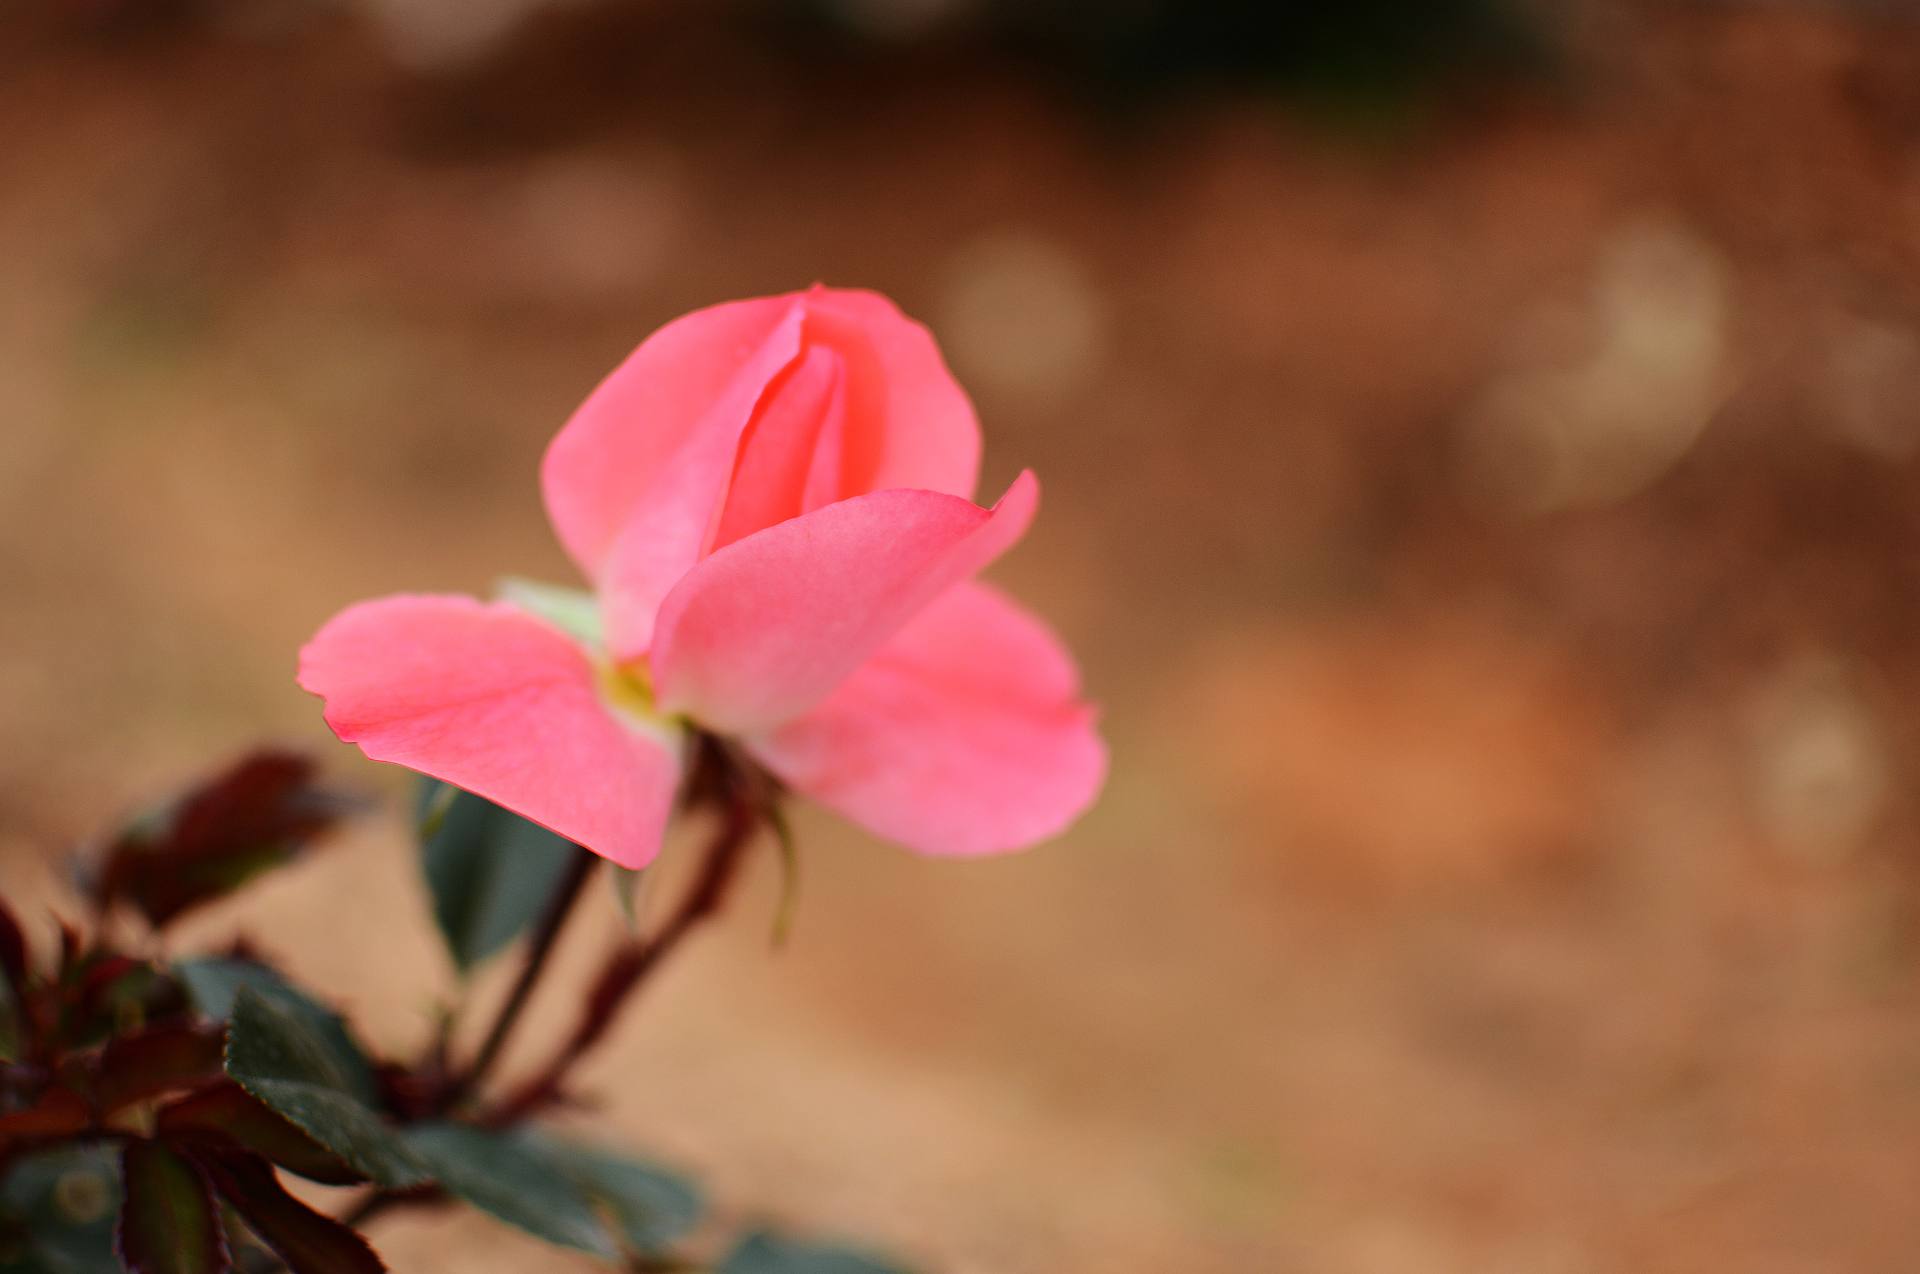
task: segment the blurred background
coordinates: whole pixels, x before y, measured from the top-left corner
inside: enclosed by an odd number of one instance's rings
[[[985,421],[989,492],[1028,465],[1046,482],[1044,516],[996,575],[1067,634],[1104,709],[1115,762],[1105,801],[1061,842],[1027,856],[967,864],[919,862],[808,811],[797,934],[770,953],[771,860],[589,1068],[606,1106],[582,1122],[705,1175],[725,1210],[872,1240],[940,1274],[1541,1274],[1910,1271],[1920,1235],[1920,173],[1920,15],[1910,5],[1354,0],[1342,5],[1153,0],[11,0],[0,29],[0,886],[32,906],[63,904],[62,850],[263,737],[320,749],[343,779],[397,797],[405,779],[334,744],[291,678],[295,648],[344,602],[399,589],[487,591],[498,574],[570,579],[537,501],[536,459],[570,409],[647,331],[686,308],[823,281],[880,288],[932,325]],[[205,942],[242,927],[299,975],[347,998],[388,1051],[416,1048],[449,985],[400,820],[393,812],[190,927]],[[389,1217],[374,1235],[397,1271],[559,1269],[550,1252],[476,1216]],[[597,934],[568,945],[561,980],[588,968]]]

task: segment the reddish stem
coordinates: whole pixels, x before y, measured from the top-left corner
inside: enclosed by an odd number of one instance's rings
[[[624,943],[609,955],[594,983],[583,1012],[572,1033],[543,1068],[523,1084],[487,1117],[492,1126],[507,1126],[558,1100],[573,1067],[605,1036],[627,1000],[691,931],[722,908],[760,817],[757,807],[736,791],[726,805],[721,826],[709,844],[696,877],[679,904],[650,938]]]

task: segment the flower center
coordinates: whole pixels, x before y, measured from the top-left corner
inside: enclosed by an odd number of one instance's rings
[[[672,722],[660,713],[655,702],[649,670],[644,661],[622,666],[606,660],[596,659],[597,689],[603,703],[622,721],[632,727],[654,735],[663,735],[672,732]]]

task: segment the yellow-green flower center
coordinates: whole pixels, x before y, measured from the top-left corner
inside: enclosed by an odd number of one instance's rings
[[[623,666],[604,660],[596,660],[599,695],[606,704],[621,714],[656,727],[665,724],[656,707],[649,670],[643,661]]]

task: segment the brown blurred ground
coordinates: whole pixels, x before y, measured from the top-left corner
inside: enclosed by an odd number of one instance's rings
[[[759,1209],[812,1230],[871,1236],[942,1271],[1377,1274],[1908,1271],[1920,1246],[1920,813],[1911,794],[1920,759],[1920,32],[1828,14],[1595,7],[1573,25],[1565,84],[1361,140],[1318,133],[1253,97],[1190,102],[1117,126],[999,67],[799,65],[701,24],[666,22],[596,60],[594,31],[556,22],[485,73],[410,73],[355,22],[100,43],[24,30],[0,52],[0,867],[7,889],[53,898],[61,845],[263,735],[329,745],[290,671],[296,645],[339,604],[395,588],[484,590],[498,573],[566,578],[538,505],[533,467],[545,439],[594,380],[656,323],[695,304],[825,280],[884,288],[934,325],[984,414],[991,486],[1030,464],[1047,483],[1045,516],[999,577],[1068,633],[1105,708],[1116,764],[1105,802],[1061,843],[1015,860],[923,863],[806,816],[806,892],[796,942],[769,954],[770,872],[660,986],[593,1069],[608,1105],[591,1124],[702,1172],[730,1214]],[[350,997],[390,1049],[410,1047],[446,984],[398,824],[382,822],[194,928],[204,938],[241,923],[303,975]],[[386,1221],[376,1237],[401,1271],[555,1269],[547,1253],[482,1220]],[[397,792],[398,777],[331,750],[341,774]]]

